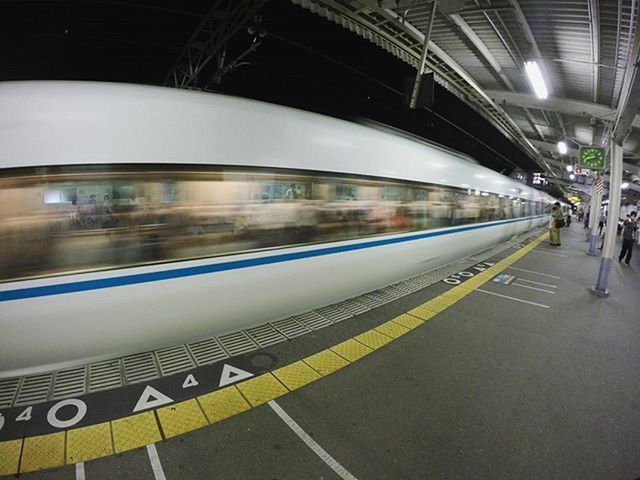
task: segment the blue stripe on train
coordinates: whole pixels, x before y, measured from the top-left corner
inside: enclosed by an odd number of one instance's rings
[[[107,288],[186,277],[290,261],[358,250],[418,240],[422,239],[487,228],[545,217],[546,215],[535,216],[501,221],[488,224],[478,224],[437,231],[426,232],[402,237],[380,239],[364,242],[283,254],[197,266],[99,279],[74,282],[10,290],[0,292],[0,302]]]

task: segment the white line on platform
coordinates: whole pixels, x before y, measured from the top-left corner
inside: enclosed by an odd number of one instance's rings
[[[568,258],[568,255],[559,254],[555,253],[537,250],[533,249],[530,253],[538,253],[542,254],[555,256],[559,257]]]
[[[146,446],[150,462],[152,467],[155,480],[167,480],[164,472],[154,443]]]
[[[274,411],[305,444],[336,473],[344,480],[358,480],[332,457],[291,418],[273,399],[267,403]]]
[[[525,282],[534,284],[548,287],[553,288],[559,288],[555,285],[553,285],[535,281],[528,280],[521,277],[517,277],[518,282],[519,281],[523,281]]]
[[[478,288],[478,289],[475,290],[481,292],[488,294],[516,301],[537,306],[544,308],[549,308],[549,306],[521,299],[492,292]]]
[[[76,480],[85,480],[85,475],[84,462],[80,462],[75,464],[75,468]]]
[[[539,275],[553,278],[560,279],[561,277],[544,273],[537,272],[520,268],[510,266],[506,267],[510,269],[522,271]]]
[[[510,285],[520,286],[519,287],[535,290],[538,291],[547,292],[545,293],[555,294],[556,292],[549,290],[543,289],[536,287],[529,286],[527,285],[523,285],[515,282]]]

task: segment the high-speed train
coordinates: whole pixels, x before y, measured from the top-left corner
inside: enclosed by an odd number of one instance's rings
[[[485,168],[451,150],[349,122],[261,102],[213,94],[135,85],[74,82],[7,82],[0,85],[0,378],[45,371],[197,340],[282,318],[382,287],[477,252],[547,222],[554,198]]]

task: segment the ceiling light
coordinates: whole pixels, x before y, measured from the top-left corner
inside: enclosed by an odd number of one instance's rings
[[[575,174],[570,174],[569,177],[572,181],[573,180],[575,179]]]
[[[567,145],[564,141],[561,141],[557,143],[557,147],[560,154],[566,154],[568,150]],[[571,166],[569,166],[568,165],[567,170],[570,171],[572,170],[568,168]]]
[[[622,182],[621,188],[623,189],[627,189],[629,187],[629,183],[628,182],[624,182],[623,184]]]
[[[525,70],[537,97],[544,100],[548,97],[548,91],[546,86],[541,72],[536,61],[529,61],[525,63]]]
[[[573,166],[571,165],[567,165],[566,168],[567,172],[572,172],[573,170]]]

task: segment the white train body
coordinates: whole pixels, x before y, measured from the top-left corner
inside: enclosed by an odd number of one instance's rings
[[[526,217],[280,248],[255,249],[248,252],[127,267],[15,279],[0,283],[0,378],[50,370],[201,339],[278,319],[360,294],[412,276],[490,247],[515,235],[548,223],[548,215],[538,213]],[[287,108],[225,96],[141,86],[64,82],[0,83],[0,173],[51,166],[136,164],[203,165],[323,172],[455,187],[548,203],[555,199],[443,149],[355,124]]]

